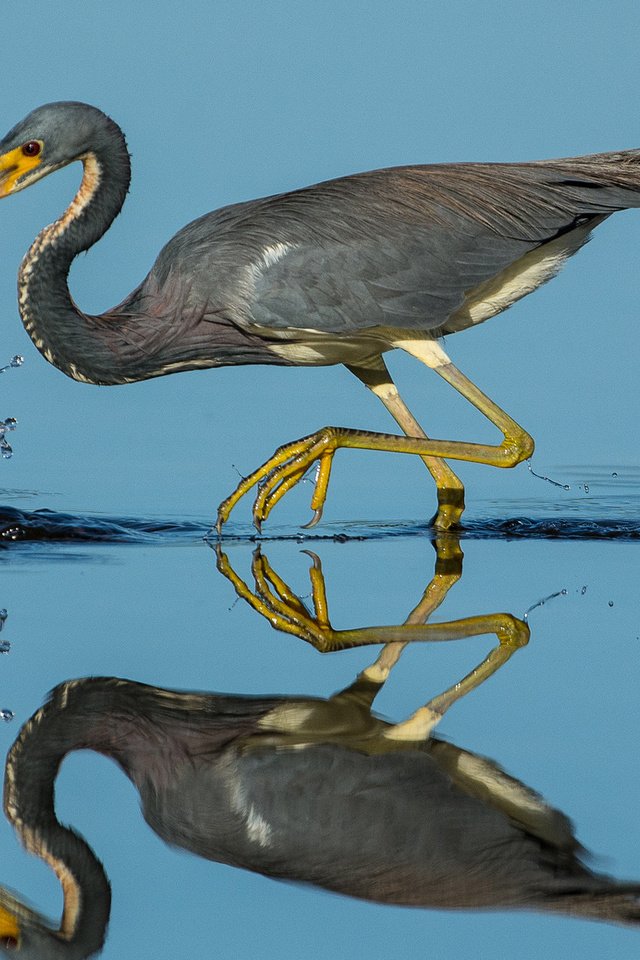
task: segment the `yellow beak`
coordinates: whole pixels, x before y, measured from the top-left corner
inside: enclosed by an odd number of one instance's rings
[[[9,937],[18,940],[20,934],[20,930],[16,916],[0,905],[0,939]]]
[[[29,181],[18,185],[18,180],[36,168],[41,162],[41,155],[26,156],[19,147],[0,156],[0,199],[28,185]]]

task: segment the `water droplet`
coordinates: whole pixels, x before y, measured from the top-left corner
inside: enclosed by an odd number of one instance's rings
[[[5,722],[10,722],[14,717],[13,711],[6,709],[0,709],[0,718]]]
[[[614,603],[611,599],[608,603],[609,608],[614,606]]]
[[[587,591],[587,587],[586,585],[582,587],[581,591],[581,595],[585,595]]]
[[[4,654],[8,654],[11,648],[11,645],[9,641],[0,641],[0,655]]]
[[[611,476],[613,477],[611,478],[617,478],[618,476],[617,472],[612,472]]]
[[[21,366],[24,362],[24,358],[20,355],[14,355],[8,363],[0,367],[0,373],[2,373],[9,369]]]
[[[564,485],[557,481],[545,475],[538,474],[533,468],[530,458],[525,462],[527,462],[528,469],[531,474],[538,479],[545,481],[556,487],[560,487],[566,490],[570,490],[570,485]]]
[[[585,483],[584,486],[584,492],[588,494],[590,489],[588,484]]]

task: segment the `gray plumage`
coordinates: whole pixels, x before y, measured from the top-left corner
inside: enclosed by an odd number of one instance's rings
[[[96,108],[80,103],[52,103],[34,110],[0,142],[0,157],[31,140],[43,141],[42,164],[28,177],[27,184],[73,160],[95,156],[100,175],[77,219],[70,218],[61,233],[25,261],[29,268],[22,308],[26,328],[44,355],[71,376],[97,383],[119,383],[197,367],[244,363],[321,363],[362,361],[389,348],[390,330],[417,330],[435,337],[461,329],[472,322],[457,315],[478,287],[561,236],[565,238],[560,261],[583,245],[591,229],[614,212],[640,203],[640,152],[635,150],[524,164],[452,164],[400,167],[349,176],[277,196],[229,206],[191,222],[163,248],[145,281],[121,304],[97,318],[81,312],[67,295],[66,278],[71,259],[104,234],[122,206],[129,184],[129,160],[124,138],[117,125]],[[308,331],[330,336],[332,346],[326,358],[290,359],[272,350],[283,341],[306,340]]]
[[[554,276],[568,258],[588,240],[592,229],[616,211],[640,205],[640,151],[632,150],[531,163],[407,166],[352,175],[283,194],[225,207],[189,223],[167,243],[144,281],[120,304],[96,317],[79,310],[68,292],[67,277],[72,259],[102,236],[122,207],[130,179],[129,156],[121,129],[101,111],[82,103],[54,103],[34,110],[0,142],[0,197],[20,190],[68,162],[82,160],[85,172],[78,194],[66,212],[38,236],[23,261],[18,277],[20,314],[26,329],[45,358],[72,378],[93,384],[119,384],[194,369],[237,364],[321,365],[342,363],[380,398],[407,437],[421,440],[420,444],[400,444],[395,436],[326,428],[295,445],[289,461],[283,447],[219,506],[218,532],[241,496],[258,486],[253,516],[258,528],[280,497],[316,462],[323,460],[312,524],[321,518],[332,456],[340,445],[421,455],[437,485],[438,509],[433,526],[444,530],[457,525],[464,508],[464,487],[442,457],[513,467],[531,455],[534,439],[455,368],[435,340],[495,316]],[[383,353],[399,346],[435,370],[501,430],[505,441],[498,447],[454,441],[430,441],[400,397],[383,361]]]
[[[93,749],[114,759],[138,788],[144,818],[163,840],[204,857],[282,879],[313,884],[343,894],[389,904],[444,908],[531,908],[632,924],[640,923],[640,884],[622,884],[586,868],[568,819],[493,762],[435,738],[421,744],[385,739],[388,724],[372,715],[361,701],[299,697],[255,698],[171,691],[113,678],[90,678],[62,684],[22,730],[7,759],[5,810],[30,850],[56,865],[67,878],[65,897],[66,942],[5,895],[0,887],[0,904],[21,915],[26,957],[87,957],[102,944],[109,911],[109,886],[101,866],[85,842],[58,823],[53,810],[53,786],[60,763],[72,749]]]

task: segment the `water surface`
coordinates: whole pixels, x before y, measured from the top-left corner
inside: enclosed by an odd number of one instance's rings
[[[622,494],[576,498],[575,509],[556,510],[530,502],[504,504],[485,503],[464,522],[462,577],[451,585],[431,623],[502,612],[527,618],[532,638],[494,677],[449,710],[437,734],[494,761],[572,818],[579,841],[593,854],[592,867],[620,878],[640,878],[637,812],[640,793],[637,754],[637,691],[640,678],[636,544],[640,523],[636,491],[629,485]],[[244,694],[297,694],[325,697],[346,686],[379,652],[375,647],[321,656],[304,640],[277,632],[216,569],[216,550],[202,539],[209,526],[207,518],[91,516],[37,510],[33,497],[5,504],[1,515],[3,572],[1,606],[7,608],[1,706],[16,717],[0,727],[5,749],[54,685],[71,678],[94,675],[124,677],[160,686]],[[410,958],[431,951],[443,957],[566,957],[637,956],[637,932],[614,926],[531,913],[418,910],[375,905],[276,881],[191,856],[165,846],[141,819],[136,791],[111,762],[84,752],[65,761],[57,791],[59,817],[84,835],[104,864],[113,887],[113,913],[104,957],[209,955],[213,939],[221,956]],[[435,554],[428,529],[420,522],[322,524],[314,531],[268,525],[259,547],[276,576],[313,611],[310,549],[321,562],[330,622],[336,630],[402,623],[419,602],[434,573]],[[440,644],[413,644],[405,650],[375,705],[382,715],[398,722],[471,669],[496,643],[491,636]],[[59,914],[62,894],[48,868],[22,851],[4,822],[0,838],[4,852],[1,882],[10,885],[52,918]],[[253,591],[256,538],[249,525],[231,524],[221,546],[238,577]]]

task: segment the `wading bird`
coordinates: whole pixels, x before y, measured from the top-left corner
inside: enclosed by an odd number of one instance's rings
[[[349,176],[287,193],[229,206],[199,218],[178,232],[160,253],[148,276],[121,304],[98,316],[87,315],[73,303],[66,281],[71,261],[103,235],[121,209],[130,181],[130,158],[121,129],[99,109],[82,103],[60,102],[36,108],[0,141],[0,197],[19,191],[64,165],[81,160],[85,170],[78,193],[63,215],[39,234],[22,262],[19,274],[19,306],[24,325],[42,355],[66,374],[86,383],[118,384],[194,369],[236,364],[324,365],[342,363],[382,400],[407,437],[330,426],[281,448],[218,508],[218,530],[240,497],[258,485],[252,516],[258,528],[278,500],[317,462],[312,524],[322,515],[334,452],[342,447],[402,452],[421,456],[435,480],[438,500],[435,528],[447,528],[461,519],[465,489],[443,457],[513,467],[532,453],[533,439],[452,364],[438,339],[496,315],[555,275],[602,221],[616,211],[640,205],[640,150],[519,164],[452,164],[391,168]],[[431,368],[483,413],[504,435],[499,446],[428,439],[403,402],[386,368],[382,354],[395,348],[404,350]]]
[[[61,684],[21,731],[6,762],[4,809],[28,849],[47,861],[62,883],[65,907],[57,930],[0,886],[0,946],[28,960],[85,959],[101,949],[110,912],[110,887],[102,866],[85,840],[57,820],[54,809],[54,782],[61,762],[70,751],[90,748],[115,760],[139,790],[144,818],[163,840],[209,859],[281,879],[306,882],[340,893],[381,903],[434,908],[527,908],[637,925],[640,921],[640,884],[623,884],[585,868],[569,819],[490,760],[433,737],[419,742],[395,737],[395,726],[375,717],[369,707],[381,686],[363,676],[327,701],[308,697],[248,697],[172,691],[114,678],[87,678]]]

